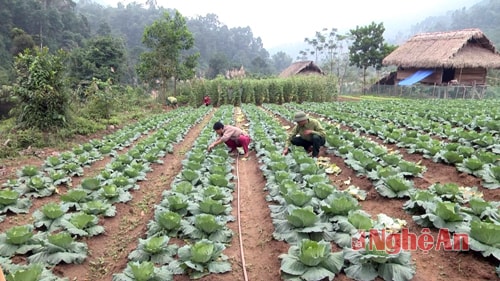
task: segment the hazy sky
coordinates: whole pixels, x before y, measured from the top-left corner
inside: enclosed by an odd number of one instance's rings
[[[261,37],[265,49],[304,41],[306,37],[313,38],[316,31],[320,31],[324,28],[337,28],[341,32],[345,32],[358,26],[365,26],[373,22],[378,23],[383,22],[388,33],[391,28],[400,28],[404,30],[429,16],[444,14],[448,11],[471,6],[481,0],[420,0],[416,1],[398,0],[310,0],[303,1],[262,0],[157,0],[158,5],[167,8],[176,9],[185,17],[205,16],[210,13],[216,14],[220,22],[230,27],[250,27],[255,37]],[[142,3],[146,0],[93,0],[97,2],[114,7],[119,2],[125,5],[132,2]],[[395,33],[400,30],[391,30]]]

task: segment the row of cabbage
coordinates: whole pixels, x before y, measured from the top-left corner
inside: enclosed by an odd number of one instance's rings
[[[3,183],[0,192],[0,221],[4,221],[6,212],[19,213],[27,213],[32,203],[31,198],[51,196],[56,191],[56,187],[60,185],[71,186],[72,177],[80,177],[84,175],[84,168],[88,167],[98,160],[102,160],[107,155],[116,156],[118,151],[130,146],[134,142],[143,135],[148,134],[150,130],[160,127],[170,120],[174,113],[168,113],[166,114],[158,115],[138,122],[121,129],[112,134],[104,136],[101,140],[93,139],[86,143],[75,146],[71,150],[65,151],[57,155],[52,155],[47,157],[41,166],[28,165],[21,168],[16,174],[16,178],[10,179]]]
[[[13,227],[0,234],[0,254],[4,260],[3,269],[9,280],[67,280],[67,278],[60,278],[53,275],[49,269],[60,263],[81,263],[87,258],[88,248],[86,243],[78,241],[85,237],[90,237],[104,233],[106,229],[98,223],[100,218],[116,216],[116,208],[113,204],[129,202],[132,198],[131,189],[139,189],[138,181],[146,180],[146,173],[151,171],[150,164],[155,162],[159,163],[166,153],[171,150],[172,144],[181,140],[191,126],[200,120],[207,113],[207,109],[201,109],[184,113],[177,112],[177,118],[169,120],[168,127],[159,128],[156,132],[140,142],[125,154],[118,155],[100,171],[97,176],[84,178],[79,185],[60,195],[60,203],[52,202],[45,205],[33,213],[33,223]],[[10,259],[17,255],[26,255],[27,265],[14,264]],[[150,154],[155,157],[144,157]]]
[[[319,167],[312,158],[307,156],[306,152],[300,149],[293,149],[291,153],[285,156],[281,153],[287,133],[278,121],[253,105],[243,105],[243,110],[250,122],[250,131],[257,153],[262,164],[261,169],[267,180],[265,188],[269,193],[267,200],[273,203],[269,206],[275,229],[273,236],[276,240],[284,241],[290,244],[289,252],[281,255],[281,277],[285,280],[332,280],[339,272],[344,271],[347,276],[355,280],[373,280],[378,277],[388,280],[410,280],[416,272],[409,252],[388,253],[384,244],[373,247],[369,245],[352,248],[352,242],[364,239],[376,233],[395,228],[398,221],[380,213],[374,221],[368,213],[362,210],[356,198],[350,192],[355,194],[360,191],[350,190],[342,191],[332,184],[323,168]],[[335,242],[343,250],[332,252],[331,242]]]
[[[407,124],[394,124],[398,118],[391,114],[385,118],[381,117],[383,113],[393,109],[386,104],[385,110],[375,106],[373,112],[361,107],[356,107],[357,111],[352,113],[335,111],[337,104],[308,104],[306,105],[294,105],[299,108],[307,109],[320,114],[330,119],[369,134],[375,135],[388,143],[394,143],[399,147],[405,147],[409,153],[418,153],[436,162],[441,162],[455,166],[460,171],[483,179],[483,186],[491,189],[500,188],[500,136],[496,131],[478,132],[455,127],[444,131],[439,136],[447,139],[446,141],[433,138],[431,134],[419,129],[413,129],[409,120]],[[439,128],[439,123],[435,122],[431,126]],[[497,119],[494,123],[500,123]],[[371,113],[366,115],[367,111]],[[492,118],[499,118],[494,116]]]
[[[152,280],[160,280],[164,281],[173,280],[175,274],[187,274],[193,279],[197,279],[209,274],[227,272],[231,270],[231,265],[223,251],[232,240],[233,232],[226,224],[235,218],[231,215],[234,185],[231,181],[234,179],[232,161],[227,150],[221,146],[216,147],[208,156],[205,148],[216,138],[211,127],[207,126],[203,129],[191,148],[182,162],[182,169],[172,182],[170,188],[163,192],[161,202],[155,206],[154,219],[148,222],[145,238],[139,238],[137,247],[128,256],[129,261],[124,271],[113,275],[113,281]],[[222,106],[214,115],[214,120],[220,120],[225,124],[231,124],[232,106]]]
[[[365,109],[366,113],[362,113],[364,117],[377,119],[389,115],[393,122],[407,124],[416,129],[432,132],[433,134],[446,136],[464,132],[462,129],[478,132],[487,132],[497,137],[500,132],[500,100],[432,100],[400,100],[370,101],[364,101],[353,103],[336,103],[335,106],[338,111],[345,113],[353,113],[357,115]]]
[[[371,179],[374,183],[375,188],[381,195],[391,198],[410,198],[404,205],[404,209],[413,216],[415,222],[424,227],[433,227],[459,234],[467,234],[468,241],[456,241],[464,245],[455,245],[453,249],[464,250],[470,249],[481,252],[485,257],[492,256],[500,260],[500,237],[496,234],[500,233],[500,202],[492,201],[485,201],[476,187],[462,187],[454,183],[436,183],[429,186],[427,190],[416,190],[411,181],[404,177],[421,176],[425,168],[414,170],[414,169],[402,171],[400,166],[401,156],[395,152],[389,153],[379,146],[370,141],[352,133],[340,130],[334,126],[334,131],[328,130],[328,144],[335,154],[345,159],[345,163],[355,170]],[[292,117],[294,112],[274,105],[264,105],[287,119]],[[357,156],[355,152],[360,150],[349,151],[356,148],[366,149],[368,144],[368,151],[364,151],[363,157]],[[325,127],[332,128],[325,122]],[[407,173],[412,170],[415,173]]]
[[[403,102],[388,101],[383,102],[339,103],[336,106],[337,111],[349,116],[356,116],[383,122],[388,123],[393,123],[398,126],[421,132],[425,132],[437,136],[441,138],[459,142],[465,145],[474,145],[489,150],[500,149],[498,145],[500,138],[500,119],[500,112],[495,114],[493,110],[489,111],[482,109],[479,112],[470,107],[467,107],[459,113],[466,115],[468,117],[456,118],[460,121],[445,120],[437,114],[447,110],[441,105],[438,112],[432,112],[432,109],[422,107],[422,104],[414,105],[414,101],[409,101],[411,108],[401,108]],[[446,105],[449,109],[450,104]]]
[[[356,133],[342,130],[338,127],[327,122],[320,121],[324,127],[327,135],[326,140],[328,145],[333,153],[338,156],[343,158],[345,163],[354,170],[356,171],[357,175],[363,175],[372,180],[375,189],[380,195],[390,198],[399,198],[408,197],[411,192],[415,190],[414,184],[411,177],[421,177],[427,168],[417,163],[405,160],[398,151],[390,151],[384,146],[378,144]],[[292,109],[267,103],[265,107],[269,110],[285,119],[290,121],[296,109]]]

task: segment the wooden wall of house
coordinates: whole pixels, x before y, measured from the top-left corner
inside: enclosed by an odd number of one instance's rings
[[[453,79],[457,81],[458,84],[469,85],[473,85],[475,84],[482,85],[486,84],[486,80],[487,70],[484,68],[465,68],[461,69],[455,69],[454,77]],[[442,68],[438,69],[435,69],[434,73],[427,77],[420,82],[430,84],[438,84],[436,85],[444,84],[448,84],[449,81],[443,82],[443,69]],[[400,81],[410,76],[420,69],[418,68],[408,68],[404,69],[398,69],[397,74],[397,80]]]
[[[441,84],[442,82],[443,68],[438,68],[440,69],[434,69],[434,71],[431,75],[420,81],[420,82],[424,83],[435,84]],[[410,76],[419,70],[421,69],[419,68],[406,68],[404,69],[398,69],[396,78],[399,82],[400,81]]]
[[[462,69],[455,69],[455,80],[457,80],[459,84],[471,85],[476,84],[486,84],[486,80],[487,70],[484,68],[464,68]]]

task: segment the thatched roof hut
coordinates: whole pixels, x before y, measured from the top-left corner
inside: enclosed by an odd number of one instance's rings
[[[400,80],[408,77],[421,69],[429,69],[433,71],[432,75],[421,81],[426,83],[439,84],[454,81],[465,84],[484,84],[486,77],[486,69],[491,68],[500,68],[500,55],[497,53],[493,44],[484,34],[481,30],[475,28],[455,31],[445,32],[424,33],[416,35],[411,38],[382,60],[382,65],[394,65],[398,66],[398,72],[397,79]]]
[[[424,33],[413,36],[407,42],[400,46],[383,60],[383,65],[397,65],[403,67],[408,67],[431,68],[435,67],[458,68],[464,68],[469,67],[500,68],[500,57],[491,41],[478,29],[466,29],[462,30],[446,32]]]
[[[324,74],[322,70],[312,61],[299,61],[293,63],[279,74],[279,77],[284,78],[289,77],[295,75],[299,75],[318,74],[322,75]]]

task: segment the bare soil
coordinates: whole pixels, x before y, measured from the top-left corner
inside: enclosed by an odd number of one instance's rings
[[[141,188],[133,193],[133,200],[125,204],[117,204],[117,215],[112,218],[102,218],[100,222],[106,229],[107,233],[84,240],[89,246],[89,256],[83,264],[59,265],[53,271],[59,275],[67,277],[71,280],[107,281],[112,280],[112,275],[123,271],[128,261],[127,256],[137,245],[137,239],[145,237],[147,222],[153,218],[154,211],[153,206],[159,203],[163,191],[169,188],[172,181],[182,168],[181,162],[204,126],[210,126],[211,113],[192,128],[181,143],[174,145],[174,153],[166,156],[163,166],[156,164],[152,166],[153,171],[147,174],[148,181],[138,182]],[[231,280],[274,281],[280,280],[280,262],[277,256],[288,251],[289,245],[273,239],[272,234],[274,232],[264,186],[266,181],[259,168],[260,164],[252,148],[248,161],[237,158],[234,167],[234,172],[237,176],[237,187],[234,192],[233,215],[240,219],[228,224],[235,234],[231,243],[224,252],[229,257],[232,264],[232,272],[207,276],[199,280],[216,280],[227,281]],[[474,252],[450,252],[432,250],[428,252],[418,251],[412,252],[412,258],[416,265],[416,274],[413,280],[423,281],[446,280],[464,281],[477,280],[499,280],[493,269],[499,264],[496,260],[485,258]],[[340,174],[330,177],[333,183],[342,189],[347,187],[346,181],[368,192],[367,200],[361,202],[363,209],[374,217],[380,213],[407,220],[410,231],[419,234],[422,230],[401,207],[406,200],[388,199],[380,196],[374,189],[372,182],[366,178],[356,176],[353,170],[345,165],[343,159],[327,153],[323,148],[319,156],[326,156],[343,170]],[[409,154],[403,149],[399,149],[407,161],[420,161],[428,168],[423,178],[414,180],[417,188],[426,188],[431,184],[437,182],[454,182],[466,186],[478,186],[483,193],[486,200],[500,200],[500,192],[482,188],[478,179],[458,172],[451,166],[432,162],[417,155]],[[24,165],[41,165],[47,155],[58,152],[48,148],[41,153],[44,157],[29,156],[0,163],[0,184],[11,178],[15,178],[15,172]],[[20,225],[30,221],[32,212],[50,201],[58,201],[58,196],[52,196],[48,198],[35,199],[29,213],[25,215],[9,214],[7,219],[0,224],[0,231],[4,231],[13,225]],[[84,171],[87,176],[98,172],[111,158],[106,158]],[[342,272],[334,280],[350,280]],[[89,139],[101,137],[97,134],[86,139],[82,137],[79,141],[83,143]],[[175,276],[175,280],[189,280],[189,276]],[[283,125],[293,125],[277,117]],[[23,263],[24,257],[17,257],[16,262]],[[437,236],[437,230],[431,229],[433,237]],[[243,127],[247,120],[243,120],[238,125]],[[390,145],[383,144],[390,148],[398,149]],[[73,183],[77,183],[79,179],[75,178]],[[66,192],[63,187],[60,192]]]

